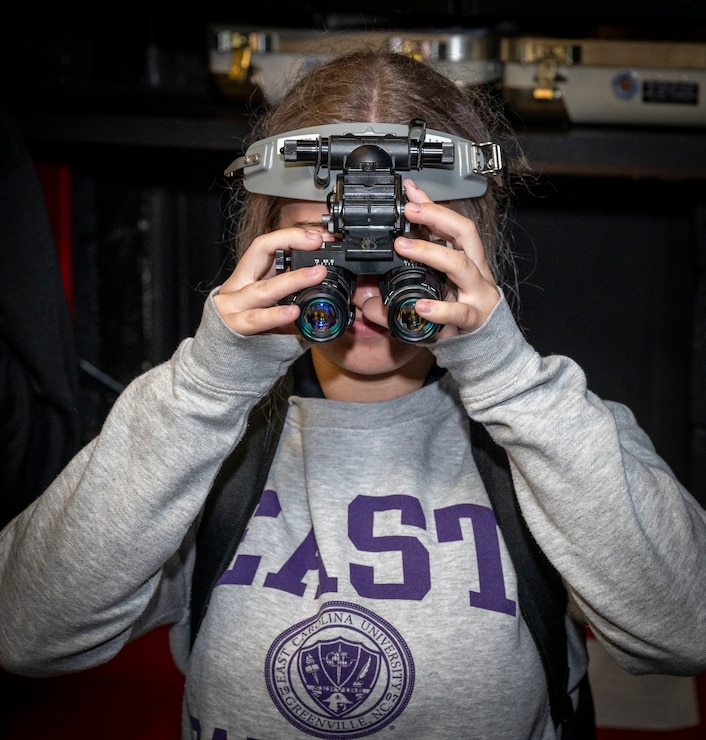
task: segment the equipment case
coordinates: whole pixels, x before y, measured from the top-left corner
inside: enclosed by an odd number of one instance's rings
[[[527,118],[551,119],[562,118],[573,124],[616,124],[706,126],[706,101],[703,96],[706,85],[706,44],[690,43],[563,39],[526,37],[500,39],[500,58],[504,65],[503,80],[504,97],[509,107]]]
[[[209,54],[209,70],[224,97],[241,98],[257,89],[267,102],[276,102],[301,71],[349,48],[364,48],[395,51],[430,63],[459,84],[500,83],[502,76],[502,66],[499,61],[499,40],[482,29],[456,32],[442,31],[374,31],[368,32],[346,31],[331,32],[276,28],[252,29],[226,26],[212,26]]]

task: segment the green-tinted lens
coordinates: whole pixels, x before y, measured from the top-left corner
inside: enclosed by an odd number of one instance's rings
[[[427,320],[418,315],[414,308],[417,299],[411,299],[403,302],[397,309],[395,320],[399,326],[410,332],[420,332],[424,331],[427,324]]]

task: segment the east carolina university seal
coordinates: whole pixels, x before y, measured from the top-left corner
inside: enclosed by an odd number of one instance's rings
[[[407,705],[414,686],[414,664],[407,645],[401,636],[389,623],[370,611],[359,606],[343,602],[328,602],[314,616],[291,627],[278,636],[268,652],[265,667],[265,679],[270,696],[280,712],[293,725],[305,733],[321,738],[361,738],[378,731],[393,721]]]

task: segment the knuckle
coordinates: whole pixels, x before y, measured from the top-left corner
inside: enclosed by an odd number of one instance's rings
[[[252,283],[250,287],[254,295],[257,299],[267,298],[269,294],[270,281],[265,279],[261,279],[263,280],[258,280]]]
[[[255,320],[257,312],[250,309],[239,312],[233,316],[231,327],[237,332],[245,336],[253,334],[258,332],[258,326]]]

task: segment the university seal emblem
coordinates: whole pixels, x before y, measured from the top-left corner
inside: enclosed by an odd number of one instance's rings
[[[302,731],[319,738],[361,738],[379,730],[392,722],[406,706],[412,692],[414,681],[414,664],[407,645],[399,633],[387,622],[367,609],[344,602],[328,602],[312,617],[289,628],[276,639],[268,652],[265,669],[265,679],[270,696],[280,712],[292,724]]]

